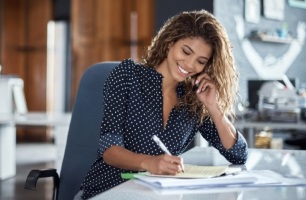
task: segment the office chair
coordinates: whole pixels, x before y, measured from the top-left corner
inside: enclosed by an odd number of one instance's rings
[[[55,169],[40,170],[38,169],[30,171],[25,184],[25,189],[36,190],[36,184],[39,178],[52,177],[54,181],[53,199],[62,200],[73,199],[74,195],[77,193],[82,182],[90,168],[91,165],[96,158],[100,133],[100,129],[103,112],[103,84],[113,68],[119,64],[119,62],[102,62],[93,65],[86,70],[81,79],[78,89],[75,102],[73,107],[71,120],[68,133],[67,140],[61,171],[59,176]]]

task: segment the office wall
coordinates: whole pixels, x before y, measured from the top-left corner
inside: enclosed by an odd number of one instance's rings
[[[284,20],[267,19],[261,12],[259,23],[250,23],[245,21],[244,14],[244,0],[231,0],[230,2],[227,0],[214,0],[214,13],[226,28],[233,45],[233,51],[240,74],[240,86],[242,101],[247,100],[247,79],[263,79],[276,78],[283,72],[290,78],[297,77],[300,82],[306,82],[306,48],[305,35],[306,9],[298,8],[289,6],[288,1],[284,0],[285,4],[284,13]],[[288,25],[288,29],[294,37],[300,36],[300,40],[298,44],[296,40],[287,44],[265,42],[249,39],[249,35],[252,30],[256,29],[260,31],[270,31],[272,32],[281,27],[284,22]],[[237,29],[237,20],[243,18],[244,34],[243,38],[240,38]],[[253,53],[253,58],[249,59],[246,56],[251,53]],[[256,66],[259,70],[254,70]],[[300,34],[297,33],[299,29]]]
[[[204,9],[210,12],[213,12],[213,1],[201,0],[191,0],[193,1],[187,0],[179,0],[181,1],[173,0],[155,0],[155,30],[158,31],[167,19],[172,16],[182,11],[198,10],[203,9]]]
[[[53,18],[55,21],[60,20],[65,20],[69,21],[70,19],[71,1],[72,0],[52,0],[53,2]]]

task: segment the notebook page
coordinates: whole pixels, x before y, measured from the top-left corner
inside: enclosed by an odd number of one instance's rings
[[[185,172],[183,173],[178,173],[178,174],[173,176],[171,175],[159,175],[147,174],[150,176],[166,177],[177,178],[208,178],[217,177],[224,174],[228,173],[229,170],[232,173],[234,171],[236,172],[241,170],[238,168],[230,168],[227,166],[201,166],[189,165],[185,165]]]

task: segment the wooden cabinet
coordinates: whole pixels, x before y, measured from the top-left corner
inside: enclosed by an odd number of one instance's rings
[[[70,32],[71,53],[72,59],[70,68],[71,83],[66,87],[71,88],[69,112],[72,108],[80,79],[85,70],[91,65],[97,62],[106,61],[119,61],[131,57],[136,58],[141,57],[143,51],[150,42],[154,33],[154,0],[70,0],[70,23],[71,27]],[[24,80],[25,88],[25,94],[29,111],[46,111],[47,105],[46,98],[47,94],[46,90],[47,78],[47,25],[50,20],[53,20],[53,8],[54,0],[1,0],[1,14],[2,18],[1,31],[1,60],[3,69],[2,74],[12,74],[20,77]],[[22,128],[18,132],[18,136],[21,141],[26,140],[44,141],[49,137],[46,133],[45,128],[33,128],[29,130]],[[130,30],[133,25],[134,29]]]
[[[24,89],[29,111],[46,111],[46,68],[47,34],[47,25],[48,21],[52,20],[52,0],[2,0],[2,9],[1,48],[2,74],[16,75],[20,77],[24,80]],[[24,129],[19,131],[17,139],[24,140],[31,139],[42,141],[48,140],[48,136],[44,128],[34,128],[36,129],[26,130]]]
[[[71,14],[72,68],[72,102],[74,100],[75,94],[81,77],[85,70],[91,65],[97,62],[106,61],[119,61],[131,57],[137,58],[141,56],[144,49],[150,42],[154,32],[154,0],[89,0],[71,0]],[[134,31],[131,35],[131,26],[135,27]],[[136,50],[136,53],[132,52]]]

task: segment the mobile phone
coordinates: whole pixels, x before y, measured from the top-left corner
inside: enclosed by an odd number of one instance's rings
[[[199,74],[206,73],[207,72],[209,68],[207,67],[206,67],[203,72],[200,73],[193,76],[193,78],[195,78],[196,79]],[[194,91],[194,92],[198,90],[199,84],[198,82],[198,84],[194,84],[193,89],[192,87],[192,91]]]
[[[193,92],[197,91],[197,90],[199,86],[199,82],[198,84],[194,84],[193,89],[192,87],[192,91],[195,91]]]

